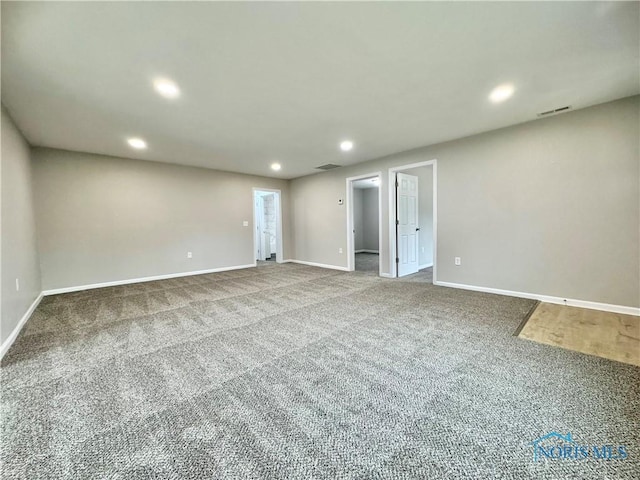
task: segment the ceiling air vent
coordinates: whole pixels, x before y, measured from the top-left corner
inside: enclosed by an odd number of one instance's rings
[[[565,106],[563,107],[562,107],[547,111],[543,112],[537,114],[537,117],[543,117],[565,112],[571,109],[573,107],[569,106]]]
[[[332,164],[327,164],[317,167],[316,168],[316,169],[325,170],[330,170],[332,169],[341,167],[340,165]]]

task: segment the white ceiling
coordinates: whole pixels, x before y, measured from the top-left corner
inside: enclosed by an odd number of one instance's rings
[[[184,3],[180,2],[20,3],[2,1],[2,100],[27,138],[34,145],[200,166],[290,179],[315,172],[314,168],[325,163],[351,164],[434,143],[535,119],[536,113],[566,105],[579,108],[640,93],[639,3],[550,2],[546,3]],[[161,98],[152,88],[152,80],[161,75],[177,82],[183,94],[176,100]],[[493,87],[506,81],[516,85],[514,97],[502,104],[493,104],[486,98]],[[134,152],[125,142],[131,136],[144,137],[150,148]],[[339,141],[353,139],[356,149],[345,154],[338,149]],[[281,172],[270,171],[269,166],[274,160],[283,164]]]

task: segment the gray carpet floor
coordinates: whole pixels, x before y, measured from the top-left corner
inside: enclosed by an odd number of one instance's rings
[[[363,252],[355,254],[355,273],[379,276],[379,255],[370,253]],[[401,281],[408,282],[418,282],[433,283],[432,267],[428,267],[419,271],[419,272],[402,277]]]
[[[312,478],[405,479],[473,478],[534,479],[640,478],[640,368],[516,338],[512,334],[533,303],[528,300],[432,286],[423,272],[405,281],[290,264],[264,263],[259,268],[145,283],[46,297],[1,363],[2,478],[44,479],[63,478],[161,479],[238,478],[308,479]],[[576,441],[589,445],[626,445],[628,459],[533,460],[532,440],[551,431],[570,433]]]
[[[355,270],[359,272],[371,272],[377,274],[379,273],[379,255],[377,254],[361,252],[355,254]]]

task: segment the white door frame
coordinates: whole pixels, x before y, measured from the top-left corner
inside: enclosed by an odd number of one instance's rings
[[[355,271],[355,256],[354,235],[353,231],[354,227],[353,196],[353,182],[358,180],[372,178],[378,178],[378,219],[379,253],[382,247],[382,175],[382,171],[370,173],[346,178],[346,196],[347,218],[347,271]],[[382,265],[379,261],[379,275],[382,275]]]
[[[395,188],[396,173],[402,171],[420,167],[433,166],[433,283],[436,284],[437,272],[437,159],[436,159],[395,167],[389,168],[389,209],[388,213],[389,223],[389,249],[390,275],[393,279],[397,277],[397,265],[395,260],[397,255],[396,234],[396,227],[395,223],[396,217],[396,186]]]
[[[281,190],[276,189],[253,187],[252,192],[252,198],[253,218],[252,222],[253,232],[253,239],[252,252],[254,266],[257,266],[256,255],[256,247],[258,239],[256,225],[255,226],[256,210],[255,200],[256,196],[256,192],[264,192],[275,193],[275,199],[274,197],[276,212],[276,263],[283,263],[282,226],[282,213]]]

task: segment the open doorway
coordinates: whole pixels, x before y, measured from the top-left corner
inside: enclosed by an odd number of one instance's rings
[[[267,262],[271,261],[281,263],[282,261],[282,233],[281,210],[281,194],[280,190],[253,188],[254,216],[254,257],[257,262]]]
[[[437,197],[436,193],[437,181],[435,160],[418,163],[389,169],[390,192],[389,205],[389,240],[392,278],[419,274],[425,281],[434,282],[436,274]]]
[[[381,176],[379,172],[347,179],[347,200],[348,224],[347,228],[348,242],[347,252],[348,256],[348,270],[379,275],[381,270],[380,260],[381,230],[381,207],[380,184]]]

